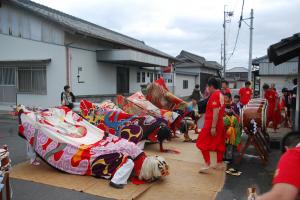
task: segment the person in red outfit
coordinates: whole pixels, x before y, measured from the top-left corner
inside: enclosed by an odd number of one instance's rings
[[[300,132],[291,132],[284,137],[282,141],[282,148],[283,154],[278,164],[273,180],[273,185],[272,190],[268,192],[257,198],[257,200],[272,200],[276,199],[281,200],[296,200],[298,196],[299,198],[300,184]]]
[[[210,151],[214,151],[217,152],[217,165],[214,167],[218,168],[222,166],[222,162],[223,156],[225,149],[225,135],[223,118],[224,114],[224,97],[219,89],[219,81],[215,78],[210,78],[208,81],[208,85],[209,91],[211,95],[210,96],[207,104],[203,127],[198,137],[196,144],[197,148],[199,148],[202,153],[203,157],[205,161],[205,166],[201,168],[200,173],[204,173],[208,171],[211,165],[210,158]]]
[[[221,90],[224,96],[224,94],[231,94],[231,91],[228,86],[229,86],[229,85],[228,81],[224,80],[222,80],[222,84],[221,88],[222,86]]]
[[[245,87],[241,88],[240,88],[239,93],[240,99],[240,103],[243,105],[241,106],[247,105],[251,98],[252,98],[253,92],[250,86],[251,86],[251,82],[250,81],[246,81],[245,83]]]
[[[281,116],[279,106],[279,98],[277,92],[273,89],[270,88],[268,84],[264,84],[263,87],[264,92],[264,96],[268,103],[267,118],[267,125],[269,128],[270,122],[272,122],[272,126],[275,132],[279,125],[281,120]]]

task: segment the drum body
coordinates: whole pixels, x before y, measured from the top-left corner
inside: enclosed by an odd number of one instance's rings
[[[251,122],[252,118],[257,123],[257,127],[264,131],[266,130],[266,123],[267,115],[266,117],[267,109],[267,104],[265,100],[263,99],[253,99],[245,106],[244,106],[241,112],[241,121],[243,129],[245,127],[249,129]]]

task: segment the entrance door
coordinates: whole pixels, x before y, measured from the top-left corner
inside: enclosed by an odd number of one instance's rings
[[[5,105],[15,105],[16,103],[16,68],[12,67],[1,67],[0,65],[0,104]]]
[[[127,68],[121,67],[117,67],[117,92],[118,94],[129,93],[129,69]]]

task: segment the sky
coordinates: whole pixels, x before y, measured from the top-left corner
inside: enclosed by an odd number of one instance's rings
[[[69,14],[143,41],[149,45],[173,56],[178,55],[182,49],[204,57],[208,60],[213,60],[220,63],[221,55],[221,43],[223,43],[223,20],[224,4],[227,11],[233,11],[234,14],[226,25],[226,40],[227,58],[230,58],[227,64],[227,68],[238,67],[248,67],[249,45],[249,28],[246,23],[242,23],[236,49],[232,55],[238,28],[238,22],[241,14],[242,0],[84,0],[34,0],[34,1]],[[270,45],[279,41],[283,38],[288,37],[300,31],[300,0],[245,0],[243,17],[246,18],[250,17],[250,9],[254,8],[253,53],[253,58],[263,56],[267,54],[267,49]],[[247,19],[245,22],[250,23]]]

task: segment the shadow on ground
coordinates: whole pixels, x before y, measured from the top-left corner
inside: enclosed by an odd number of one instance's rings
[[[232,164],[228,167],[232,167],[242,172],[242,175],[238,177],[229,175],[226,176],[225,184],[221,192],[220,191],[217,197],[217,200],[247,200],[247,188],[251,187],[255,187],[257,189],[257,193],[260,194],[264,193],[270,190],[272,186],[272,180],[276,169],[277,163],[281,155],[279,148],[280,146],[279,142],[282,137],[289,131],[283,130],[284,133],[282,133],[279,139],[277,134],[276,136],[271,135],[271,146],[275,147],[271,151],[269,155],[269,161],[267,165],[263,165],[259,158],[255,156],[250,155],[257,155],[254,147],[249,148],[246,152],[247,155],[243,158],[240,164]],[[243,140],[245,143],[246,138],[243,136]]]

